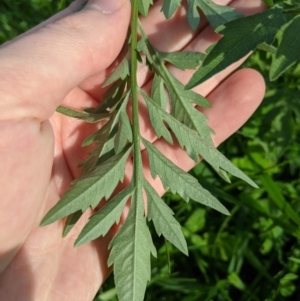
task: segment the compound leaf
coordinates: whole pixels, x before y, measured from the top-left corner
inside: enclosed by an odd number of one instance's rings
[[[175,12],[178,7],[180,7],[181,3],[181,0],[164,0],[163,7],[162,5],[162,10],[164,14],[167,19],[171,18],[171,17]]]
[[[151,143],[144,139],[143,138],[143,143],[147,150],[148,155],[151,174],[154,180],[158,174],[165,189],[170,189],[174,193],[178,193],[187,203],[191,199],[204,205],[212,208],[224,214],[228,215],[229,213],[227,209],[214,197],[206,190],[201,186],[195,178],[178,167],[168,159],[159,152]]]
[[[108,160],[104,163],[95,167],[95,169],[86,175],[77,180],[73,181],[73,186],[64,195],[61,199],[45,216],[41,222],[41,226],[44,226],[54,222],[79,210],[85,211],[89,207],[95,208],[103,197],[107,199],[109,198],[119,182],[123,180],[126,161],[132,149],[128,148],[121,153]]]
[[[290,22],[288,26],[284,29],[282,38],[278,47],[275,58],[272,63],[270,71],[270,80],[276,80],[280,76],[290,67],[300,59],[300,55],[299,51],[300,47],[300,16],[298,15]]]
[[[244,16],[233,8],[228,6],[215,4],[212,0],[187,0],[188,5],[187,16],[188,22],[190,26],[194,30],[196,30],[200,22],[200,15],[198,11],[198,6],[202,10],[208,21],[213,28],[217,28],[217,27],[237,18]]]
[[[283,13],[283,9],[279,7],[273,7],[265,12],[231,21],[221,26],[217,29],[218,33],[222,34],[223,36],[210,50],[205,59],[202,65],[194,74],[186,86],[187,90],[197,86],[240,59],[252,51],[260,44],[265,42],[268,44],[272,44],[279,27],[285,24],[286,19]]]
[[[121,301],[139,301],[144,300],[144,296],[147,282],[150,278],[150,254],[151,252],[156,256],[155,250],[149,230],[147,226],[144,214],[143,198],[141,190],[136,188],[133,194],[131,208],[125,222],[110,244],[111,252],[108,261],[108,265],[114,265],[114,272],[115,282],[119,299]]]
[[[123,96],[124,90],[126,85],[126,81],[125,80],[121,80],[119,79],[111,85],[111,87],[105,92],[101,101],[97,108],[94,110],[94,114],[95,113],[107,112],[108,109],[110,113],[112,110],[120,100]]]
[[[186,241],[181,230],[181,226],[173,216],[173,212],[164,202],[159,196],[149,183],[145,181],[144,188],[147,196],[148,208],[148,220],[152,220],[156,231],[159,236],[161,236],[161,234],[176,247],[182,252],[188,256],[188,251]]]
[[[106,203],[106,205],[101,208],[97,213],[93,215],[83,229],[78,237],[75,242],[75,246],[78,246],[95,239],[101,236],[105,236],[114,223],[119,223],[120,218],[126,204],[128,200],[133,193],[133,186],[129,184],[129,186],[117,194],[113,199]]]
[[[69,215],[66,220],[64,226],[63,233],[63,237],[66,237],[68,234],[70,232],[77,222],[81,217],[83,213],[81,210],[78,211]]]

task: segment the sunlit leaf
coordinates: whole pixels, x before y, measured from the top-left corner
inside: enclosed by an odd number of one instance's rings
[[[219,27],[217,31],[223,36],[211,49],[207,55],[201,67],[194,74],[189,82],[186,86],[188,90],[202,83],[240,59],[252,51],[260,44],[264,42],[268,44],[272,43],[278,31],[278,28],[286,23],[286,19],[283,13],[283,9],[279,7],[274,7],[264,12],[229,22]]]
[[[300,16],[298,15],[290,22],[288,26],[284,29],[282,39],[278,47],[275,58],[272,63],[270,71],[270,80],[275,80],[285,72],[289,68],[298,61],[300,60],[300,55],[299,51],[300,47]]]
[[[162,5],[162,10],[166,18],[169,19],[175,12],[178,7],[180,7],[181,3],[181,0],[164,0],[163,7]]]
[[[153,221],[157,233],[160,237],[162,235],[176,247],[182,252],[187,255],[188,253],[187,245],[184,237],[182,233],[180,224],[176,220],[173,216],[173,212],[164,202],[157,193],[148,182],[145,182],[144,187],[146,192],[148,205],[148,219]]]
[[[148,14],[150,6],[154,3],[153,2],[152,0],[140,0],[139,3],[139,11],[145,18]]]
[[[111,250],[107,265],[114,265],[114,276],[119,299],[121,301],[127,301],[131,300],[142,301],[144,297],[147,281],[150,280],[150,252],[156,257],[156,253],[149,230],[146,224],[146,219],[144,215],[143,198],[141,190],[135,190],[132,199],[132,204],[126,221],[112,241],[110,245]]]
[[[204,205],[212,208],[224,214],[229,214],[228,210],[214,197],[205,189],[201,186],[195,178],[178,167],[168,159],[161,154],[152,144],[147,141],[143,139],[143,143],[147,150],[149,161],[151,174],[154,180],[158,175],[161,180],[165,189],[170,189],[173,193],[177,193],[182,196],[185,201],[189,201],[191,199]]]
[[[95,214],[92,216],[79,235],[75,242],[75,246],[78,246],[95,239],[101,236],[105,236],[112,226],[116,223],[118,224],[122,213],[127,202],[133,192],[133,187],[134,186],[130,185],[119,193]]]
[[[235,8],[228,6],[223,5],[219,5],[210,0],[195,0],[195,4],[200,7],[211,26],[215,29],[221,25],[225,24],[230,21],[234,20],[238,18],[243,17],[243,14],[240,13],[235,10]]]
[[[85,211],[89,207],[95,208],[103,197],[107,199],[109,198],[119,182],[123,180],[126,161],[131,151],[131,148],[128,149],[119,154],[102,164],[98,166],[91,172],[87,175],[75,181],[73,185],[64,195],[61,199],[44,217],[41,222],[41,226],[44,226],[54,222],[66,216],[79,210]]]

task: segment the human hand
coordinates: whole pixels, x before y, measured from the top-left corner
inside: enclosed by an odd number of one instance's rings
[[[101,99],[103,92],[101,85],[107,75],[107,69],[119,54],[126,36],[130,15],[130,1],[124,1],[117,11],[106,15],[94,6],[102,1],[93,1],[79,13],[72,13],[68,10],[54,17],[41,26],[0,48],[0,151],[1,165],[0,184],[2,195],[0,202],[0,226],[2,230],[0,236],[0,271],[0,300],[92,300],[99,286],[110,272],[106,265],[108,254],[107,247],[112,234],[77,248],[73,248],[74,241],[91,212],[87,212],[66,238],[61,237],[63,222],[59,221],[44,228],[39,228],[40,220],[69,187],[69,183],[81,173],[77,166],[86,155],[86,149],[81,148],[82,140],[97,128],[60,115],[54,111],[59,104],[77,108],[95,106]],[[214,108],[204,111],[209,119],[209,123],[216,133],[213,138],[216,146],[239,128],[253,112],[260,102],[264,93],[264,84],[260,75],[255,71],[248,69],[238,71],[224,80],[239,64],[235,65],[195,89],[211,101]],[[143,25],[155,47],[163,51],[177,51],[186,47],[191,50],[204,51],[217,37],[203,20],[197,35],[190,32],[184,16],[184,8],[172,19],[166,22],[160,10],[161,1],[157,1]],[[141,102],[141,129],[145,137],[152,142],[170,159],[186,171],[193,167],[194,162],[176,145],[172,147],[156,137],[149,127],[148,117]],[[261,1],[238,0],[233,4],[244,12],[253,13],[263,9]],[[139,68],[139,83],[149,90],[151,74],[146,68]],[[170,68],[178,79],[186,83],[192,72]],[[160,195],[164,192],[160,182],[155,181],[156,188]],[[84,1],[77,1],[71,8],[76,11]],[[217,0],[222,5],[231,1]],[[130,178],[130,162],[127,169]],[[144,170],[150,180],[149,171]]]

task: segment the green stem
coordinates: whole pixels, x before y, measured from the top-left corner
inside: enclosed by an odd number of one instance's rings
[[[137,45],[138,23],[138,4],[139,0],[133,0],[132,3],[131,29],[131,72],[130,73],[131,81],[132,109],[133,131],[134,156],[134,170],[133,175],[134,179],[134,183],[136,187],[138,186],[140,177],[140,168],[139,168],[141,160],[140,145],[140,141],[139,118],[138,94],[137,75],[137,66],[138,62],[137,57]]]

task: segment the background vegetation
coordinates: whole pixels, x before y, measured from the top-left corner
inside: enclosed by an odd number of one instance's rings
[[[167,193],[164,198],[172,207],[182,225],[189,247],[190,256],[186,257],[164,241],[158,238],[155,243],[159,251],[159,258],[152,261],[152,279],[148,286],[145,300],[181,301],[263,301],[300,300],[300,283],[299,279],[300,265],[300,176],[300,64],[294,67],[276,82],[270,83],[267,77],[271,56],[256,51],[245,64],[262,72],[267,82],[267,90],[264,102],[243,128],[224,143],[220,148],[222,152],[257,182],[260,188],[255,190],[240,181],[235,180],[229,185],[225,183],[207,166],[202,164],[194,168],[191,172],[207,188],[231,211],[231,216],[227,217],[192,202],[186,204],[178,196]],[[0,44],[25,31],[60,10],[71,2],[70,0],[0,0]],[[111,276],[100,290],[94,301],[116,301],[113,279]],[[171,261],[168,265],[167,247]]]

